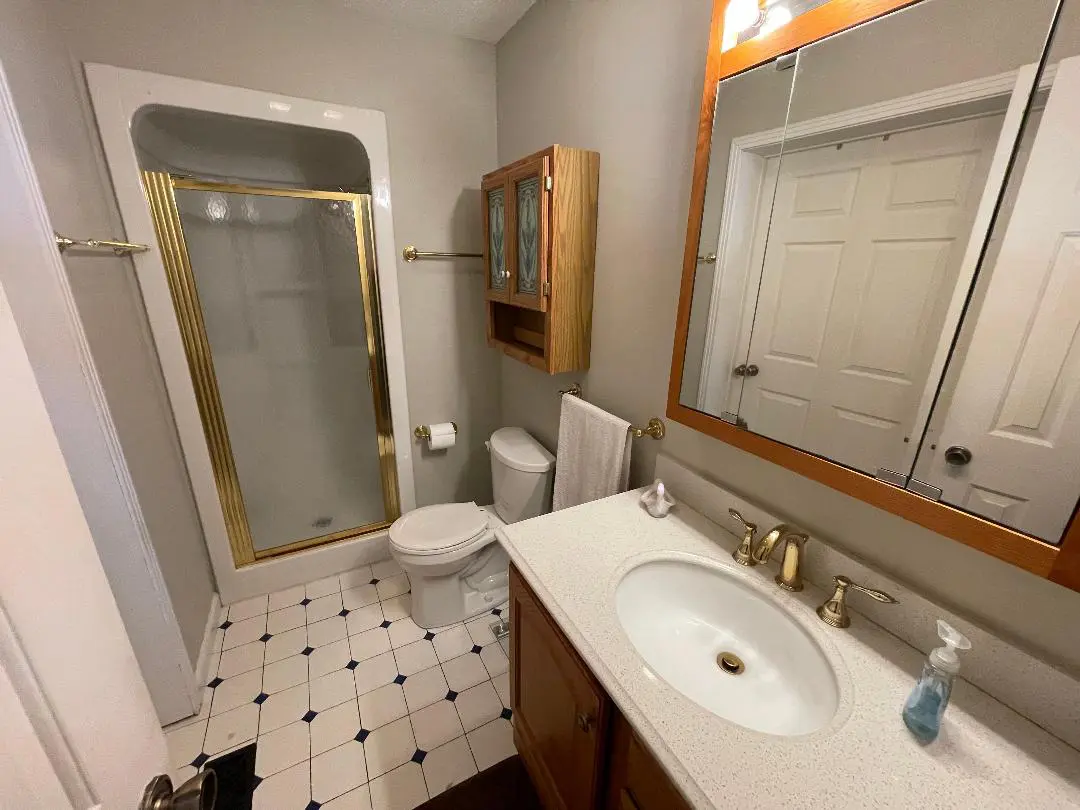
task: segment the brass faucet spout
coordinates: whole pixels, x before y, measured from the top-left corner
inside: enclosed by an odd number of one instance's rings
[[[781,541],[785,541],[781,573],[774,579],[781,588],[792,591],[801,591],[803,586],[800,569],[802,550],[809,537],[801,528],[788,524],[780,524],[765,535],[751,555],[753,562],[759,564],[767,563],[776,547]]]

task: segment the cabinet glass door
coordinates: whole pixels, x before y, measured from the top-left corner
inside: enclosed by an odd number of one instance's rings
[[[504,176],[485,182],[482,188],[484,230],[485,236],[484,257],[486,273],[485,289],[487,298],[492,300],[507,301],[509,296],[509,276],[507,234],[507,189]]]
[[[510,302],[515,305],[540,310],[547,310],[545,287],[548,277],[548,236],[549,192],[546,187],[548,172],[548,159],[544,157],[514,170],[509,176],[509,188],[511,212],[510,220],[513,243],[510,253]]]

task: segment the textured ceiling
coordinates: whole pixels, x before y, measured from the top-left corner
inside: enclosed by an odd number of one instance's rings
[[[344,0],[347,6],[361,10],[374,16],[404,25],[411,25],[430,30],[496,43],[523,15],[536,0]]]

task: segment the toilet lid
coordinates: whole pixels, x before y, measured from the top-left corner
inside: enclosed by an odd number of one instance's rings
[[[487,515],[473,502],[432,505],[419,508],[398,519],[390,528],[390,539],[393,544],[404,551],[416,553],[434,553],[451,549],[471,541],[486,531],[488,527]]]

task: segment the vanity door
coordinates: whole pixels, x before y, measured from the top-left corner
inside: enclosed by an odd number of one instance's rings
[[[504,174],[483,181],[481,192],[483,207],[484,239],[485,291],[487,300],[508,302],[510,293],[510,275],[508,253],[508,240],[510,232],[508,221],[508,183]]]
[[[547,285],[549,281],[549,215],[551,194],[548,184],[551,180],[550,158],[545,156],[512,167],[508,173],[507,190],[510,214],[509,218],[512,243],[510,254],[509,302],[517,306],[543,311],[547,309]]]

